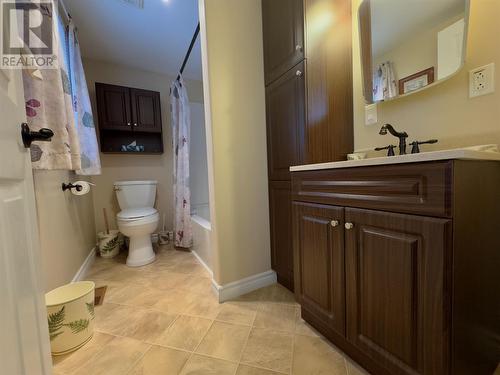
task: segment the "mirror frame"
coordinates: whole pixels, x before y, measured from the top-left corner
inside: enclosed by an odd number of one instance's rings
[[[362,20],[362,12],[365,11],[366,5],[371,3],[371,0],[362,0],[359,5],[357,14],[358,20],[359,47],[360,51],[360,60],[362,89],[365,105],[380,104],[386,102],[391,102],[398,99],[407,97],[443,83],[459,74],[463,69],[466,63],[469,32],[470,10],[470,4],[471,0],[464,0],[465,9],[464,16],[465,23],[464,28],[463,52],[460,67],[455,72],[440,80],[435,81],[428,85],[408,93],[399,95],[391,99],[379,101],[373,101],[373,89],[371,89],[371,94],[372,98],[370,102],[367,99],[367,88],[369,87],[373,88],[373,66],[370,70],[370,77],[366,77],[366,71],[364,61],[363,36],[361,24]],[[373,58],[371,48],[371,38],[370,41],[370,55],[369,60],[370,66]],[[369,78],[370,85],[365,84]],[[370,31],[371,29],[371,17],[370,19]]]

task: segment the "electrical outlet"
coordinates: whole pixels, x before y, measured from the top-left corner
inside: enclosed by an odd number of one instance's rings
[[[469,72],[469,97],[472,98],[492,93],[495,91],[495,81],[494,77],[495,67],[495,63],[490,64],[474,69]]]

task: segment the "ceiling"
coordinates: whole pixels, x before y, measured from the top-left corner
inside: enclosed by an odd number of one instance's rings
[[[387,52],[421,30],[434,28],[444,21],[449,20],[465,11],[466,0],[371,0],[372,28],[372,41],[373,55],[378,56]]]
[[[137,8],[120,0],[64,0],[64,4],[74,20],[79,32],[79,38],[83,57],[98,60],[105,61],[143,70],[172,75],[176,75],[180,68],[198,21],[198,0],[144,0],[144,9]],[[200,41],[199,36],[184,72],[184,78],[202,80]]]

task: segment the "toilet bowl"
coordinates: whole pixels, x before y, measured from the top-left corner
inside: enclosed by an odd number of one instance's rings
[[[153,207],[156,194],[156,181],[119,181],[114,184],[118,200],[121,210],[117,215],[117,222],[119,231],[129,238],[129,252],[126,263],[129,267],[139,267],[150,263],[155,260],[155,254],[153,250],[151,239],[151,235],[157,228],[159,221],[159,215],[157,210]]]

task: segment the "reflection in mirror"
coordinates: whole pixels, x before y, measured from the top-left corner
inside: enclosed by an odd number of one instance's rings
[[[390,100],[419,90],[450,77],[461,69],[465,60],[469,5],[469,0],[364,0],[359,7],[359,24],[364,92],[365,99],[368,104]]]

